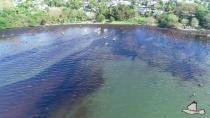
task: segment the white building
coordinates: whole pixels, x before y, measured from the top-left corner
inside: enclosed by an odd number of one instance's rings
[[[195,0],[162,0],[163,3],[166,3],[172,1],[179,3],[181,2],[190,3],[194,3],[195,1]],[[197,0],[196,1],[200,1],[201,0]]]
[[[123,5],[131,5],[131,2],[130,1],[122,0],[113,0],[109,2],[108,1],[108,6],[112,6]]]
[[[196,1],[194,0],[176,0],[177,3],[181,2],[190,3],[194,3]]]
[[[167,3],[168,2],[172,0],[162,0],[163,3]]]
[[[33,8],[35,8],[41,10],[45,10],[49,7],[44,3],[44,0],[33,0],[32,3]]]
[[[25,0],[13,0],[14,6],[16,6],[25,2],[27,1]]]

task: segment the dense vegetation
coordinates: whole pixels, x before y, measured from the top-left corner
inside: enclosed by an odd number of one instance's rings
[[[157,7],[151,9],[153,10],[148,11],[143,15],[139,13],[139,3],[138,6],[135,0],[131,0],[132,5],[126,5],[120,4],[113,6],[107,6],[108,1],[105,0],[98,2],[95,0],[91,0],[86,4],[80,0],[67,0],[65,3],[61,0],[45,0],[38,6],[46,6],[42,9],[34,5],[33,0],[27,0],[27,1],[17,5],[18,6],[12,6],[4,7],[0,12],[0,28],[20,27],[29,26],[34,26],[50,24],[57,24],[80,23],[88,22],[115,23],[128,23],[135,24],[152,25],[156,25],[162,27],[167,27],[187,29],[202,29],[200,28],[210,29],[210,5],[203,5],[199,3],[180,3],[170,2],[164,3],[159,0]],[[145,6],[149,6],[147,2],[141,4]]]

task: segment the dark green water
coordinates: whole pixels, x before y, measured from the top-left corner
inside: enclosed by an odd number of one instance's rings
[[[193,117],[200,118],[210,118],[210,75],[210,45],[206,39],[190,36],[177,31],[151,28],[123,26],[54,26],[53,27],[15,30],[1,31],[0,34],[2,38],[0,41],[0,117],[5,118],[189,118]],[[198,102],[198,107],[206,110],[206,114],[193,116],[181,112],[190,103],[194,100]]]

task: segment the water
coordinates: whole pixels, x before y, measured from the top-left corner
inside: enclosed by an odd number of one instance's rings
[[[161,29],[140,27],[114,26],[87,26],[56,26],[44,28],[34,28],[26,30],[22,29],[3,31],[0,34],[4,36],[0,42],[0,117],[7,118],[107,118],[140,118],[189,118],[194,116],[181,112],[190,103],[194,100],[198,102],[198,108],[207,110],[205,115],[195,115],[195,117],[202,118],[210,118],[210,85],[209,81],[210,63],[210,46],[208,40],[184,34],[180,32]]]

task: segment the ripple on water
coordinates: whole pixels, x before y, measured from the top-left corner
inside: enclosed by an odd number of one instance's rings
[[[160,70],[170,72],[172,75],[177,76],[183,79],[184,80],[190,80],[197,79],[201,76],[205,74],[209,69],[206,65],[205,69],[201,66],[206,63],[205,58],[208,55],[203,53],[207,50],[209,51],[208,46],[203,47],[200,43],[195,40],[188,40],[190,41],[182,40],[173,40],[166,38],[165,38],[161,35],[157,33],[148,33],[147,30],[135,30],[137,29],[129,31],[125,34],[120,35],[117,37],[118,39],[113,48],[113,51],[115,54],[129,56],[127,57],[132,57],[132,59],[138,58],[147,62],[150,66],[159,68]]]
[[[144,116],[144,118],[150,118],[156,116],[160,118],[167,116],[170,117],[171,114],[167,114],[163,110],[173,111],[183,109],[179,106],[190,100],[195,99],[204,101],[202,104],[210,105],[206,101],[209,97],[206,96],[208,92],[208,80],[203,81],[207,76],[210,69],[208,60],[209,58],[208,53],[210,48],[208,43],[201,42],[194,40],[182,40],[182,36],[174,34],[171,36],[166,33],[157,31],[152,29],[132,27],[110,27],[106,28],[90,27],[55,29],[52,31],[48,29],[45,33],[34,30],[32,34],[23,34],[18,36],[29,42],[21,46],[16,44],[23,49],[18,49],[12,56],[4,55],[0,55],[0,73],[0,81],[4,81],[0,89],[0,117],[5,118],[61,118],[87,118],[102,117],[100,118],[135,117]],[[167,109],[169,105],[170,101],[178,104],[172,104],[171,109]],[[156,107],[152,108],[152,104],[157,104],[161,110]],[[146,111],[152,109],[157,112],[150,113]],[[11,77],[13,81],[5,84],[6,78],[9,82]],[[39,70],[30,75],[26,75],[35,70]],[[35,36],[38,40],[30,42]],[[196,92],[196,96],[190,97],[194,92]],[[30,44],[35,48],[27,48]],[[38,41],[44,42],[40,46]],[[141,105],[148,107],[142,109]],[[62,30],[62,35],[57,32]],[[177,111],[174,116],[177,114],[181,116]],[[139,113],[145,113],[143,116]],[[21,77],[21,81],[17,79]],[[9,41],[8,44],[13,43]],[[160,112],[162,114],[157,116]],[[31,38],[30,41],[27,37]]]

